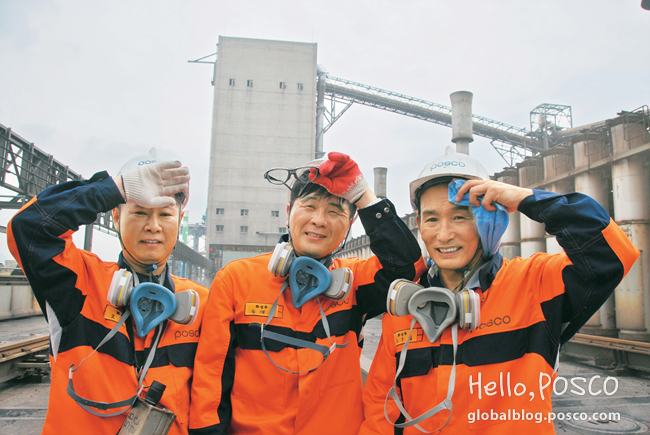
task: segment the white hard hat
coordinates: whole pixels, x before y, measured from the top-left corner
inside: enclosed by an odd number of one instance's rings
[[[142,166],[162,161],[158,155],[155,147],[152,147],[147,154],[136,156],[131,159],[124,164],[120,169],[116,175],[119,176],[129,172],[131,172]]]
[[[443,177],[450,177],[466,179],[489,179],[489,175],[486,169],[477,161],[465,154],[455,152],[453,145],[445,148],[445,154],[430,161],[423,169],[415,180],[410,183],[410,201],[414,211],[418,211],[415,202],[417,190],[425,183],[430,180]]]
[[[135,170],[139,167],[167,160],[159,156],[155,147],[152,147],[147,154],[136,156],[126,162],[120,169],[116,175],[119,176],[124,174]],[[184,192],[185,194],[183,201],[181,205],[181,209],[184,208],[188,201],[189,197],[189,182],[188,185],[188,189]]]

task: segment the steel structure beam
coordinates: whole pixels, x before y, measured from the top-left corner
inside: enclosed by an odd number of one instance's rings
[[[397,93],[335,77],[327,76],[325,92],[331,103],[330,108],[326,115],[329,124],[323,128],[322,133],[326,132],[343,114],[354,103],[361,104],[401,114],[448,127],[452,126],[450,107]],[[495,149],[510,166],[545,149],[539,135],[524,129],[473,114],[473,133],[479,136],[488,138]],[[337,111],[337,104],[345,104],[344,109]]]
[[[530,113],[530,122],[531,130],[538,134],[543,144],[544,150],[567,140],[558,136],[559,131],[573,128],[572,115],[572,106],[545,103],[534,108]]]
[[[10,128],[0,124],[0,144],[2,153],[0,157],[0,186],[17,193],[13,196],[0,196],[0,209],[18,209],[44,189],[57,184],[73,180],[83,180],[82,176],[61,163],[26,140],[13,132]],[[205,257],[182,243],[177,243],[171,256],[172,265],[181,262],[182,266],[183,277],[198,276],[207,277],[202,280],[208,284],[215,271],[213,263]],[[108,212],[99,214],[92,226],[99,231],[116,236],[112,220],[112,213]]]
[[[4,197],[6,200],[0,202],[1,208],[19,208],[30,199],[42,190],[56,184],[72,180],[82,180],[81,176],[53,158],[53,156],[42,151],[20,136],[12,132],[10,128],[0,124],[0,144],[1,148],[0,163],[0,186],[17,193],[12,197]]]

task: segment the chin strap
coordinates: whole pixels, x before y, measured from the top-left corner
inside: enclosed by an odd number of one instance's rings
[[[470,261],[464,268],[457,270],[459,272],[465,269],[462,273],[462,278],[460,282],[453,291],[454,294],[463,289],[464,289],[466,284],[476,271],[480,268],[482,264],[481,260],[483,252],[482,246],[479,244],[472,259]]]
[[[406,341],[400,354],[399,362],[393,385],[386,396],[384,410],[386,419],[397,428],[402,428],[414,426],[423,433],[433,433],[441,430],[449,423],[453,410],[452,397],[454,392],[456,372],[456,362],[457,346],[458,342],[457,333],[458,324],[454,323],[451,328],[453,348],[453,363],[449,380],[447,398],[433,408],[416,418],[412,418],[405,409],[397,392],[396,385],[397,380],[405,364],[407,351],[413,329],[417,319],[412,319],[411,326]],[[418,424],[443,410],[449,410],[449,415],[445,423],[439,428],[432,431],[427,431],[420,427]],[[394,401],[401,413],[406,419],[406,423],[392,423],[388,415],[388,402],[389,396]]]
[[[316,296],[319,304],[320,313],[324,329],[331,346],[329,347],[305,340],[299,339],[270,331],[264,327],[268,326],[275,314],[280,297],[288,286],[288,281],[285,280],[277,297],[269,313],[266,324],[252,323],[248,326],[255,327],[260,327],[261,332],[260,341],[262,349],[270,361],[278,368],[284,371],[295,374],[301,374],[310,372],[320,367],[336,348],[343,348],[349,345],[349,341],[344,344],[339,344],[332,341],[328,322],[318,296]],[[317,366],[307,370],[301,371],[295,371],[289,370],[277,364],[271,357],[266,348],[265,339],[268,339],[283,343],[299,348],[305,348],[314,350],[322,354],[323,360]]]

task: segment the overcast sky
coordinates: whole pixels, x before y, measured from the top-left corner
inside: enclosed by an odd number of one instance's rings
[[[212,102],[212,65],[186,62],[214,53],[219,35],[226,36],[318,43],[318,63],[334,76],[447,105],[452,91],[465,90],[474,93],[474,114],[529,129],[529,111],[541,103],[572,105],[575,126],[615,117],[620,110],[631,110],[650,103],[650,12],[640,8],[640,0],[449,1],[304,1],[108,0],[0,0],[0,122],[85,177],[104,169],[114,174],[123,162],[155,145],[162,155],[179,159],[191,169],[190,223],[200,220],[206,209]],[[325,151],[343,151],[357,160],[372,185],[372,167],[388,167],[388,194],[401,214],[409,213],[408,184],[429,160],[442,153],[451,138],[451,129],[384,111],[355,105],[325,134]],[[492,174],[506,166],[487,140],[476,137],[470,148],[471,155],[481,160]]]

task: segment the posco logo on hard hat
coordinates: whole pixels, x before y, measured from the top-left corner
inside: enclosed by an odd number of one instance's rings
[[[146,165],[150,164],[155,163],[158,161],[156,160],[145,160],[138,162],[138,166]]]
[[[431,166],[430,170],[432,171],[437,168],[444,167],[465,167],[465,163],[461,161],[457,161],[454,160],[450,161],[445,161],[437,163]]]

